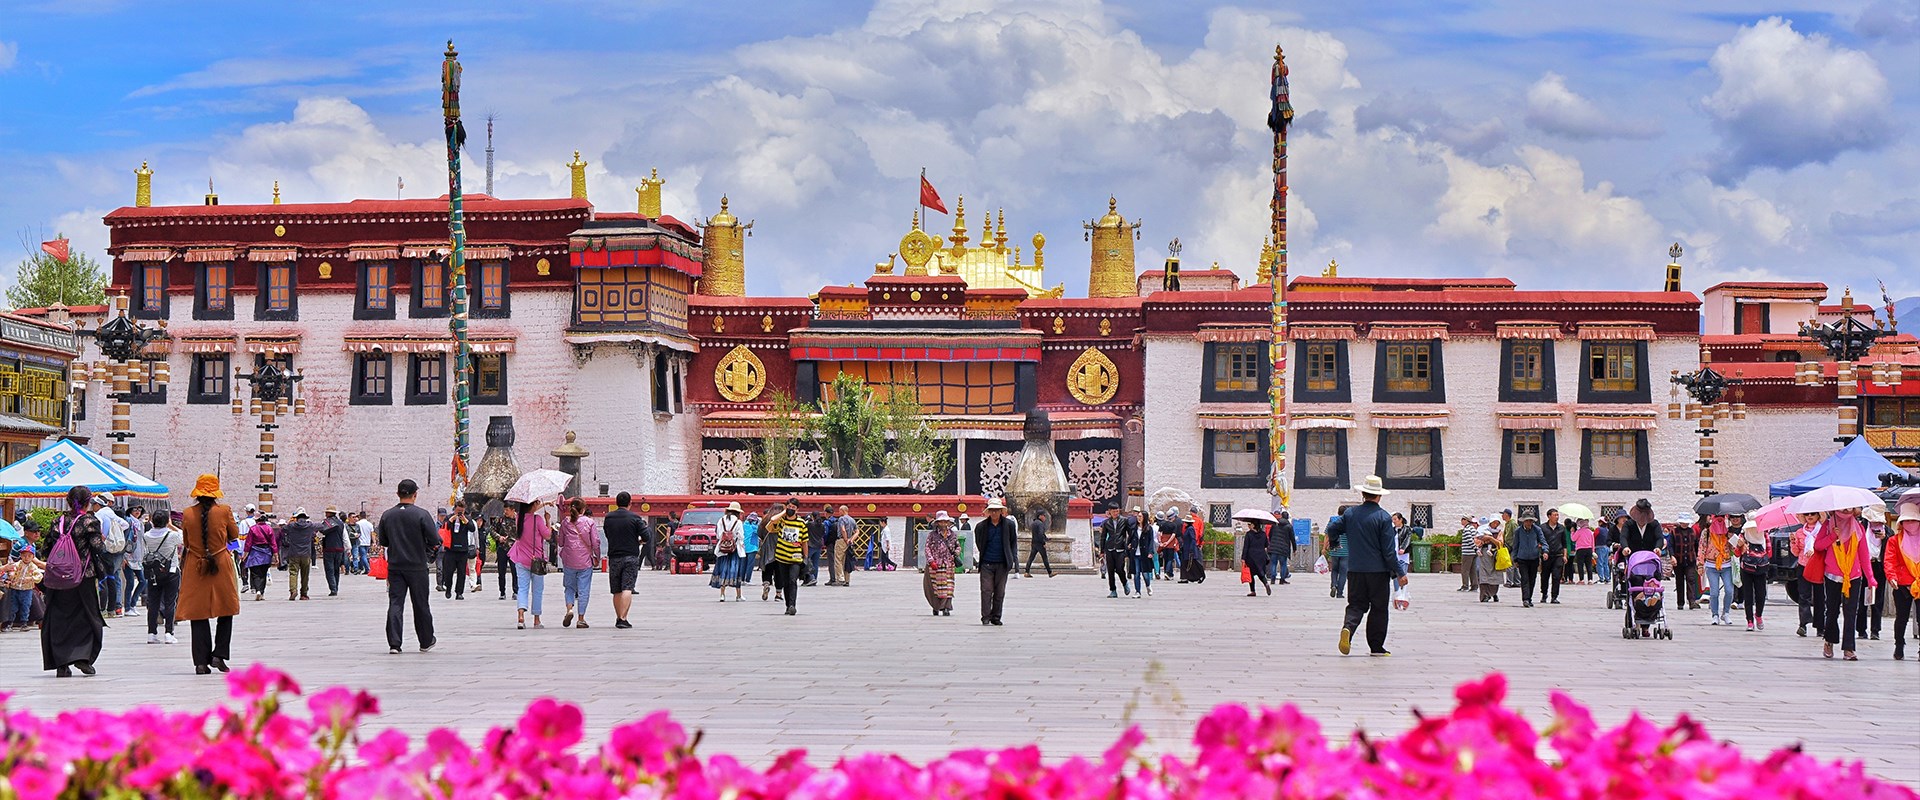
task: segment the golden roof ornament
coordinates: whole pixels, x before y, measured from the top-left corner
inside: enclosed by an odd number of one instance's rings
[[[1337,278],[1339,265],[1336,260],[1330,259],[1328,266],[1323,272],[1322,277],[1333,278]]]
[[[928,276],[927,264],[942,245],[941,239],[925,232],[921,227],[920,213],[917,209],[912,216],[912,228],[899,243],[898,254],[905,262],[904,274],[908,276]]]
[[[584,200],[588,198],[585,169],[588,165],[581,157],[580,151],[576,150],[573,153],[573,160],[567,165],[571,172],[571,198]]]
[[[641,216],[651,219],[657,219],[662,215],[661,206],[662,188],[666,182],[658,176],[657,168],[652,168],[648,178],[642,179],[636,190],[638,196],[637,207],[638,212]]]
[[[210,177],[208,181],[208,191],[204,199],[204,205],[209,206],[215,206],[219,205],[219,198],[215,191],[213,178]]]
[[[134,171],[136,178],[136,195],[134,203],[135,207],[151,207],[151,188],[153,171],[149,167],[147,162],[143,160],[139,168]]]
[[[1262,284],[1269,284],[1273,279],[1273,271],[1272,266],[1275,259],[1275,250],[1273,246],[1271,236],[1264,237],[1256,269],[1257,281]]]
[[[272,195],[271,204],[276,205],[281,204],[280,189],[279,183],[276,179],[272,184]]]

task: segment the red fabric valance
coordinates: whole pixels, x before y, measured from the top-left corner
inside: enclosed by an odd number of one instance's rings
[[[300,340],[296,337],[248,337],[244,345],[244,352],[258,354],[297,354],[300,350]]]
[[[1501,414],[1497,416],[1498,427],[1503,430],[1530,430],[1557,429],[1564,424],[1564,415],[1556,414]]]
[[[1576,426],[1581,429],[1592,430],[1652,430],[1658,427],[1657,415],[1648,414],[1594,415],[1582,414],[1576,417]]]
[[[348,254],[348,261],[388,261],[400,258],[400,249],[398,245],[392,244],[351,245]]]
[[[1375,323],[1369,330],[1369,338],[1379,341],[1445,340],[1449,338],[1447,326],[1443,323],[1399,323]]]
[[[1449,416],[1446,412],[1398,413],[1376,411],[1370,414],[1370,422],[1375,429],[1427,429],[1448,427]]]
[[[1351,340],[1356,338],[1355,327],[1349,323],[1289,323],[1287,330],[1288,339],[1313,341],[1322,340]]]
[[[234,260],[235,248],[199,248],[186,251],[184,260],[189,263],[207,263],[230,262]]]

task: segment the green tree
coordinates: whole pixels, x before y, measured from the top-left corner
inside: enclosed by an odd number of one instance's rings
[[[753,452],[752,476],[764,478],[790,478],[794,450],[813,441],[815,437],[812,409],[799,402],[791,393],[773,389],[766,419],[765,432]]]
[[[69,259],[61,260],[43,252],[37,252],[18,266],[13,284],[6,291],[7,302],[14,309],[44,307],[59,303],[71,306],[104,304],[107,275],[98,262],[83,252],[73,252]]]
[[[861,478],[888,476],[908,478],[923,492],[953,467],[953,442],[940,436],[937,424],[925,418],[914,387],[903,383],[876,388],[844,372],[831,383],[817,422],[817,436],[834,476]]]

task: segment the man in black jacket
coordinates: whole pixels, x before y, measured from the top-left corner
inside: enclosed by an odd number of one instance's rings
[[[1548,509],[1546,522],[1543,527],[1546,539],[1546,548],[1540,574],[1540,597],[1544,603],[1559,604],[1558,596],[1564,570],[1568,557],[1569,533],[1567,527],[1561,523],[1558,509]]]
[[[1006,507],[1001,499],[990,499],[987,506],[987,517],[974,527],[973,539],[977,548],[976,564],[980,577],[981,591],[982,625],[1002,626],[1002,613],[1006,588],[1009,576],[1017,561],[1018,525],[1006,515]]]
[[[430,651],[436,644],[429,602],[431,588],[427,570],[439,546],[438,531],[431,513],[414,504],[418,486],[412,479],[404,479],[397,486],[398,503],[381,515],[377,530],[378,544],[384,548],[388,564],[388,587],[389,603],[386,632],[391,654],[401,653],[402,627],[406,604],[411,600],[415,628],[421,652]]]
[[[1131,593],[1127,571],[1128,554],[1132,551],[1138,531],[1130,516],[1116,506],[1102,523],[1098,545],[1103,553],[1111,598],[1118,598],[1121,592]]]
[[[337,508],[330,506],[326,509],[321,527],[323,574],[329,589],[329,596],[337,596],[341,571],[346,562],[348,553],[345,529],[346,525]]]
[[[1362,502],[1343,513],[1329,525],[1328,536],[1343,535],[1347,540],[1348,600],[1338,648],[1343,655],[1349,652],[1353,633],[1364,617],[1367,625],[1366,635],[1371,655],[1381,657],[1391,655],[1385,648],[1392,585],[1406,586],[1407,579],[1396,553],[1394,526],[1390,515],[1379,506],[1379,499],[1387,493],[1379,476],[1369,476],[1361,488]]]
[[[643,558],[644,546],[648,540],[647,521],[630,510],[631,494],[623,491],[615,497],[615,509],[606,516],[603,522],[609,563],[608,578],[616,618],[615,629],[629,629],[633,626],[627,619],[631,606],[633,593]]]
[[[478,528],[467,516],[464,506],[456,505],[448,518],[447,527],[449,544],[440,558],[440,582],[444,596],[456,599],[463,599],[467,581],[466,566],[478,544]]]

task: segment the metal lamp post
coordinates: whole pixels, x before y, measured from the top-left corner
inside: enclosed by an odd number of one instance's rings
[[[1853,299],[1849,288],[1843,292],[1841,319],[1834,323],[1824,324],[1810,322],[1801,324],[1800,334],[1815,341],[1837,362],[1838,435],[1834,441],[1844,444],[1860,434],[1860,409],[1858,403],[1858,384],[1855,370],[1857,361],[1867,356],[1876,341],[1893,333],[1885,327],[1885,320],[1873,326],[1862,322],[1855,316]]]
[[[1687,415],[1698,423],[1696,431],[1700,439],[1699,456],[1696,461],[1699,468],[1699,487],[1696,493],[1704,497],[1715,493],[1715,467],[1719,461],[1715,458],[1714,437],[1718,431],[1716,421],[1729,415],[1728,408],[1720,402],[1727,392],[1728,384],[1727,379],[1709,365],[1710,354],[1702,349],[1700,369],[1690,373],[1674,373],[1670,381],[1687,392],[1694,402]]]
[[[135,436],[130,427],[130,408],[134,383],[144,379],[150,369],[155,378],[163,382],[169,377],[166,362],[162,361],[150,365],[139,358],[139,353],[152,342],[167,336],[163,328],[145,328],[133,321],[128,314],[129,300],[124,294],[114,297],[115,315],[93,333],[103,356],[108,360],[104,365],[95,365],[95,378],[107,384],[112,401],[111,418],[112,459],[119,466],[131,468],[130,446],[127,441]]]
[[[296,383],[304,378],[300,375],[284,370],[274,361],[268,360],[254,372],[235,376],[250,382],[253,394],[253,412],[259,415],[260,445],[256,457],[260,462],[257,504],[260,510],[270,513],[273,509],[273,491],[277,486],[277,458],[275,430],[279,427],[278,415],[289,412],[289,401]],[[304,413],[304,400],[296,400],[291,403],[292,412],[298,414]]]

